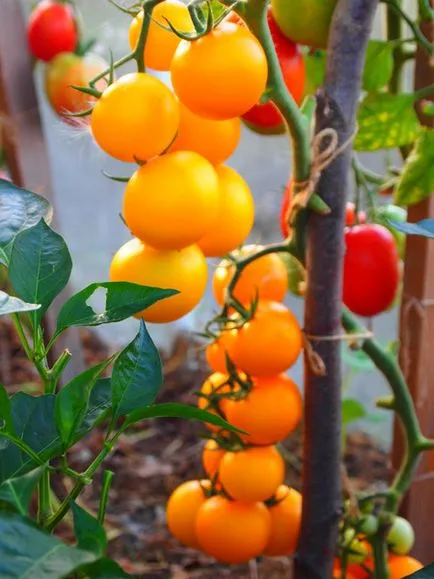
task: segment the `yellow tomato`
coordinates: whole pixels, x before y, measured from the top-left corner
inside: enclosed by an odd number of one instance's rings
[[[217,121],[206,119],[195,114],[190,111],[180,102],[180,122],[177,136],[170,151],[183,150],[195,151],[207,159],[214,165],[219,165],[232,155],[238,144],[241,133],[241,122],[239,118],[235,118],[221,121]]]
[[[212,165],[205,159],[196,153],[185,151],[179,151],[162,156],[142,166],[131,178],[126,188],[124,197],[123,214],[126,224],[136,237],[158,249],[181,249],[198,241],[214,224],[218,215],[221,194],[218,177]]]
[[[219,179],[220,195],[220,202],[217,218],[209,230],[197,243],[207,257],[221,256],[234,250],[245,241],[252,228],[254,220],[254,201],[248,185],[244,180],[234,169],[221,165],[215,168]]]
[[[152,12],[152,19],[150,23],[144,52],[145,64],[154,70],[163,71],[168,71],[174,54],[181,40],[174,32],[167,30],[168,26],[167,19],[179,32],[194,32],[194,27],[186,5],[176,0],[166,0],[155,6]],[[134,50],[138,41],[143,22],[143,10],[134,19],[131,24],[129,30],[129,41],[131,49]]]
[[[175,137],[179,123],[179,106],[173,94],[160,80],[145,73],[131,73],[122,77],[106,89],[94,107],[91,117],[91,128],[93,136],[98,145],[108,154],[115,158],[125,162],[144,161],[162,153],[172,142]]]
[[[193,245],[178,251],[160,251],[144,244],[139,240],[134,238],[121,247],[112,260],[110,271],[110,280],[115,281],[127,281],[132,283],[161,288],[179,290],[179,294],[157,302],[137,315],[146,321],[157,323],[165,323],[177,320],[189,312],[199,303],[206,289],[207,277],[207,267],[205,258],[199,248]]]

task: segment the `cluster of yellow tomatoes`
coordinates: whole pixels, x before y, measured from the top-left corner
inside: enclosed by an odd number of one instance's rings
[[[261,45],[245,27],[229,22],[223,22],[201,38],[192,42],[181,40],[167,27],[167,21],[184,32],[192,32],[193,26],[187,6],[174,0],[166,0],[154,8],[145,45],[144,54],[146,65],[155,70],[170,71],[174,92],[154,76],[144,72],[125,74],[108,86],[94,106],[90,120],[91,132],[97,144],[109,155],[124,162],[135,162],[140,166],[125,186],[122,216],[134,237],[117,252],[111,264],[110,276],[113,281],[127,281],[146,285],[179,290],[178,294],[152,306],[140,315],[148,322],[165,323],[181,318],[196,306],[204,294],[208,277],[206,257],[222,256],[234,250],[244,242],[251,230],[254,220],[254,204],[251,192],[245,180],[234,170],[222,163],[234,152],[240,137],[240,116],[257,103],[266,88],[267,76],[267,60]],[[145,16],[141,11],[130,25],[129,38],[132,49],[136,47]]]

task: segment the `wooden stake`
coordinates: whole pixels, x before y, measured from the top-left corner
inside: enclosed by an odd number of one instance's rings
[[[421,423],[422,430],[426,436],[434,437],[434,366],[433,362],[434,346],[434,241],[423,237],[408,236],[407,241],[404,280],[404,290],[400,319],[400,363],[409,384]],[[434,509],[434,452],[427,452],[423,457],[416,477],[402,507],[402,514],[410,520],[415,529],[417,538],[414,555],[427,565],[434,560],[434,529],[432,525],[432,513]],[[434,70],[433,65],[424,49],[419,48],[416,57],[415,90],[434,84]],[[434,218],[434,195],[430,198],[409,208],[408,222],[416,222],[425,218]],[[393,453],[394,464],[399,464],[404,448],[399,425],[395,425],[395,437]],[[425,35],[430,41],[434,41],[434,23],[423,23],[422,28]],[[419,113],[420,119],[423,125],[434,128],[434,117],[427,117]]]
[[[0,0],[0,113],[3,135],[3,144],[7,163],[13,182],[18,185],[45,196],[53,206],[55,205],[51,190],[49,165],[47,151],[44,142],[33,77],[32,62],[27,46],[25,24],[19,2],[15,0]],[[82,352],[78,331],[72,328],[60,339],[53,350],[53,355],[58,355],[66,346],[74,356],[64,374],[64,381],[69,379],[84,368]],[[54,328],[59,302],[59,299],[46,317],[45,323],[48,333]],[[68,290],[62,294],[62,302],[68,295]]]

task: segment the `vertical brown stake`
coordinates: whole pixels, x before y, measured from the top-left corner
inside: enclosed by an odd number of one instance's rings
[[[14,183],[25,188],[43,195],[54,205],[51,191],[49,163],[43,136],[34,83],[31,58],[27,48],[25,24],[18,0],[0,0],[0,117],[2,122],[3,140],[7,163]],[[74,356],[64,373],[64,381],[83,369],[83,360],[78,331],[72,328],[61,337],[53,350],[54,355],[59,354],[66,346]],[[58,307],[52,306],[51,313],[46,316],[45,325],[49,333],[54,329]]]
[[[434,240],[408,235],[404,277],[404,290],[400,321],[400,362],[404,373],[408,381],[421,424],[422,431],[427,436],[434,437],[434,366],[433,362],[434,344]],[[416,531],[416,544],[413,554],[426,564],[434,561],[434,529],[432,523],[432,513],[434,509],[434,452],[429,452],[424,454],[415,479],[402,507],[402,514],[410,520]],[[434,84],[434,63],[425,50],[419,47],[416,55],[415,90]],[[409,208],[409,222],[416,222],[425,218],[434,218],[434,195],[430,198]],[[395,427],[395,437],[393,453],[394,464],[398,467],[404,451],[404,444],[398,423]],[[434,43],[434,23],[422,23],[422,31],[430,41]],[[422,124],[434,129],[434,117],[429,117],[419,114]]]
[[[303,511],[301,533],[295,565],[295,579],[329,579],[332,575],[333,564],[341,506],[341,341],[342,275],[344,251],[344,215],[348,180],[351,164],[351,152],[366,49],[378,0],[339,0],[334,14],[330,32],[325,82],[322,90],[317,96],[316,127],[317,139],[322,130],[336,131],[341,152],[322,173],[317,189],[320,196],[331,208],[330,214],[323,216],[313,213],[308,215],[306,260],[308,277],[304,321],[307,338],[325,363],[326,375],[316,375],[305,356],[305,415],[303,481]],[[330,339],[321,341],[321,335]]]

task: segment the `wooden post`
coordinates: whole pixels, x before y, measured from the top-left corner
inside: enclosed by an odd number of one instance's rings
[[[9,170],[14,183],[45,196],[53,206],[55,205],[51,191],[49,162],[43,136],[34,83],[31,57],[27,48],[25,23],[18,0],[0,0],[0,115],[3,134],[3,145]],[[54,355],[59,354],[66,346],[74,356],[64,374],[65,381],[83,369],[84,365],[79,335],[77,329],[71,329],[63,335],[54,348]],[[44,321],[49,334],[54,327],[58,306],[58,300]],[[62,296],[63,300],[68,294],[67,290]]]
[[[434,366],[433,362],[434,344],[434,241],[423,237],[408,236],[404,277],[404,289],[400,320],[400,363],[409,384],[424,434],[434,438]],[[402,507],[402,514],[410,520],[415,529],[417,538],[414,555],[426,564],[434,561],[434,529],[432,525],[432,513],[434,509],[434,451],[424,454],[415,479]],[[416,59],[415,82],[415,90],[434,83],[434,68],[425,50],[419,48]],[[425,218],[434,218],[434,195],[430,198],[409,208],[409,222],[415,222]],[[396,425],[393,455],[394,464],[398,465],[404,451],[403,440],[398,425]],[[424,33],[430,41],[434,41],[434,30],[433,23],[423,23],[422,28]],[[434,117],[426,117],[420,113],[421,122],[426,126],[434,128]]]

